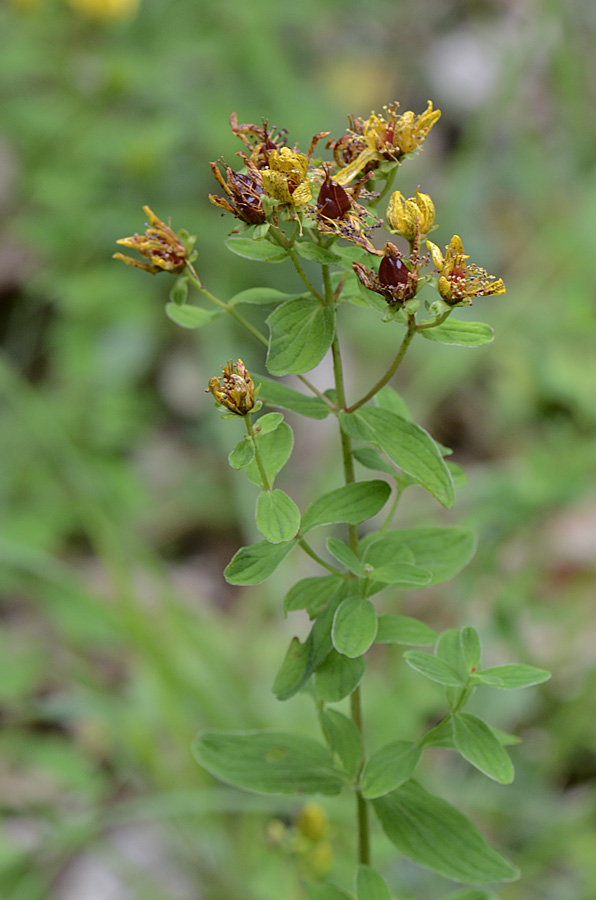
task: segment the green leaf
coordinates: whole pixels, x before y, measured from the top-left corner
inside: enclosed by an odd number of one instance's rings
[[[364,768],[361,779],[361,787],[363,796],[369,800],[389,793],[410,779],[414,772],[421,756],[422,750],[410,742],[402,741],[397,741],[386,745],[371,755]]]
[[[327,539],[326,544],[328,550],[332,556],[352,572],[357,575],[364,576],[366,572],[363,565],[356,555],[347,544],[337,539],[331,537]]]
[[[308,662],[309,650],[307,643],[302,644],[296,636],[291,641],[281,666],[275,678],[272,690],[280,701],[286,700],[295,695],[307,680],[305,676]]]
[[[377,630],[377,619],[375,607],[371,601],[357,598],[350,598],[339,605],[335,614],[332,631],[332,639],[335,649],[340,653],[352,658],[362,656],[374,641]]]
[[[255,449],[252,440],[245,438],[237,443],[233,450],[229,454],[228,459],[230,466],[236,470],[241,470],[250,464],[254,458],[255,454]]]
[[[318,882],[318,883],[303,881],[308,900],[353,900],[353,896],[331,884]]]
[[[381,582],[383,584],[416,586],[417,587],[426,585],[430,583],[431,577],[430,572],[426,570],[407,562],[394,561],[379,567],[375,567],[371,577],[375,581]]]
[[[256,444],[259,450],[260,458],[268,480],[268,485],[264,484],[260,470],[255,459],[246,469],[246,473],[250,480],[264,489],[273,485],[275,477],[287,461],[292,452],[293,442],[292,428],[284,422],[279,425],[274,431],[267,434],[259,434],[255,435]]]
[[[220,310],[207,310],[203,308],[186,304],[181,306],[174,302],[166,303],[165,311],[169,319],[179,326],[189,329],[195,329],[206,325],[222,314]]]
[[[372,447],[357,448],[353,452],[353,456],[360,464],[369,469],[386,472],[388,474],[395,476],[395,469],[393,465],[382,458],[378,450]]]
[[[403,418],[411,421],[412,417],[405,402],[399,394],[392,388],[386,385],[377,392],[374,399],[375,405],[380,408],[394,413]]]
[[[260,583],[268,578],[282,561],[291,551],[295,545],[294,540],[276,544],[266,541],[261,542],[241,548],[234,556],[224,571],[224,576],[228,583],[238,585],[251,585]]]
[[[267,287],[257,287],[244,290],[234,295],[228,302],[228,306],[233,306],[243,303],[265,305],[284,302],[289,299],[292,299],[300,295],[285,293],[275,289]]]
[[[228,238],[225,242],[226,247],[232,252],[238,256],[255,261],[266,262],[280,262],[289,257],[283,248],[273,244],[268,240],[261,240],[257,241],[250,238],[236,237],[238,238]]]
[[[300,374],[309,371],[320,363],[330,347],[334,334],[334,314],[332,308],[322,306],[316,299],[306,298],[299,298],[287,301],[277,308],[267,319],[271,334],[270,346],[267,358],[267,368],[271,374],[278,375],[289,373]]]
[[[456,670],[442,660],[423,652],[412,650],[405,653],[404,658],[411,667],[431,680],[447,686],[462,687],[465,685],[465,681]]]
[[[514,776],[513,766],[506,751],[488,725],[476,716],[466,713],[459,713],[453,717],[453,731],[454,741],[457,751],[470,763],[492,779],[502,784],[512,783]]]
[[[430,794],[414,781],[410,781],[393,792],[371,801],[387,836],[405,856],[415,862],[454,880],[479,884],[512,880],[519,877],[519,871],[490,846],[471,821],[447,802]]]
[[[477,347],[492,342],[494,337],[493,330],[488,324],[480,322],[469,322],[450,318],[445,322],[432,328],[422,329],[419,333],[428,340],[468,347]]]
[[[283,608],[284,616],[290,611],[304,609],[308,612],[310,617],[314,618],[339,589],[344,580],[334,575],[318,577],[310,577],[300,580],[289,590],[284,599]]]
[[[368,865],[359,864],[356,874],[356,890],[357,900],[391,900],[391,896],[388,888],[383,878],[378,872]]]
[[[395,615],[380,615],[378,619],[378,628],[375,643],[391,643],[409,645],[433,645],[437,639],[438,634],[426,624],[410,617]]]
[[[338,702],[351,693],[359,684],[366,670],[366,666],[363,657],[358,657],[353,659],[332,650],[317,670],[315,676],[315,687],[321,698],[327,702]]]
[[[300,525],[300,511],[292,499],[280,489],[269,491],[263,491],[257,499],[256,512],[256,523],[259,530],[267,540],[273,543],[285,542],[291,540],[296,534]]]
[[[343,265],[343,260],[339,255],[327,249],[318,246],[310,242],[304,241],[298,241],[294,246],[298,253],[301,257],[318,263],[322,265]]]
[[[290,410],[306,417],[322,420],[330,414],[330,410],[326,403],[318,398],[305,395],[296,390],[278,382],[273,381],[265,376],[252,373],[255,385],[260,383],[259,398],[270,405]]]
[[[362,746],[360,734],[352,719],[333,709],[325,709],[320,711],[320,722],[332,751],[338,755],[343,765],[347,775],[351,778],[355,777],[359,769],[362,757]]]
[[[488,668],[476,674],[475,679],[481,683],[508,690],[528,687],[542,683],[550,679],[551,673],[546,670],[523,664],[510,664]]]
[[[389,498],[391,491],[390,487],[386,482],[378,480],[359,482],[346,485],[323,495],[313,502],[304,513],[301,530],[303,534],[317,526],[339,523],[359,524],[377,514]]]
[[[473,533],[465,528],[445,528],[394,529],[386,533],[381,541],[375,540],[369,545],[364,556],[365,561],[376,567],[389,562],[395,553],[405,548],[411,552],[416,565],[427,570],[432,574],[430,584],[440,583],[452,577],[470,560],[476,550],[476,539]]]
[[[450,508],[454,502],[454,488],[450,473],[437,446],[427,432],[419,426],[388,410],[370,407],[365,407],[353,414],[366,424],[372,433],[372,439],[402,470],[433,495],[443,506]]]
[[[461,639],[461,632],[456,629],[448,629],[439,636],[435,651],[437,657],[447,664],[458,673],[463,681],[467,681],[470,674],[466,664]]]
[[[326,747],[313,740],[302,735],[278,732],[236,732],[206,731],[193,743],[193,753],[197,762],[222,781],[247,790],[262,793],[320,793],[332,795],[339,793],[345,784],[345,776],[334,766],[331,754]]]
[[[256,434],[264,435],[272,432],[276,430],[283,420],[283,414],[279,413],[267,413],[259,418],[254,424],[254,430]]]
[[[175,305],[184,305],[186,302],[188,297],[189,285],[188,277],[184,276],[180,276],[176,280],[169,293],[169,298]]]
[[[474,628],[470,627],[464,627],[460,633],[460,643],[465,667],[468,672],[479,667],[481,658],[481,646],[478,634]]]
[[[448,715],[435,726],[428,731],[420,742],[421,748],[436,747],[451,749],[455,750],[455,745],[453,735],[453,729],[451,715]]]

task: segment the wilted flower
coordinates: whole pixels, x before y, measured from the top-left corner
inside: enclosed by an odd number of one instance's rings
[[[280,130],[273,126],[270,131],[267,121],[263,118],[261,126],[252,123],[238,124],[237,113],[232,113],[230,117],[230,123],[232,131],[244,144],[250,152],[249,160],[258,170],[269,166],[269,153],[274,150],[278,151],[287,144],[286,133],[285,129]],[[245,158],[243,154],[239,154]]]
[[[434,263],[439,273],[439,292],[444,301],[451,305],[471,305],[473,297],[501,294],[507,290],[502,280],[493,278],[487,274],[486,270],[474,264],[466,264],[465,260],[469,258],[463,251],[463,246],[460,236],[454,235],[446,249],[445,258],[437,245],[430,241],[426,242]]]
[[[254,389],[254,383],[242,360],[238,359],[236,365],[230,360],[222,369],[223,376],[221,379],[215,376],[209,380],[208,389],[212,394],[217,402],[225,407],[235,414],[245,416],[252,410],[255,404]]]
[[[317,201],[315,217],[317,229],[320,233],[334,235],[345,239],[357,244],[372,253],[378,253],[369,239],[371,227],[380,223],[362,206],[356,202],[357,189],[347,189],[336,183],[326,170],[325,179],[321,187]]]
[[[400,191],[396,191],[391,195],[387,209],[386,220],[390,230],[399,233],[411,243],[422,235],[428,234],[434,224],[435,208],[430,196],[417,190],[415,196],[405,200]]]
[[[341,165],[342,158],[347,165],[336,174],[335,179],[340,184],[348,183],[357,174],[366,168],[376,168],[381,161],[398,161],[421,145],[435,123],[440,117],[442,111],[433,109],[432,101],[428,101],[427,109],[418,116],[410,110],[398,116],[397,111],[399,105],[396,101],[384,108],[386,116],[374,113],[366,120],[352,119],[352,130],[334,144],[335,160]]]
[[[405,302],[415,296],[418,279],[418,271],[416,267],[410,269],[405,263],[399,250],[392,243],[386,242],[383,252],[383,256],[377,274],[360,263],[353,262],[352,266],[360,282],[368,289],[382,295],[391,307],[401,306]]]
[[[264,191],[269,196],[283,203],[288,203],[295,207],[303,205],[309,202],[312,196],[310,185],[306,177],[308,166],[308,161],[307,157],[287,147],[282,147],[280,151],[272,149],[268,156],[269,166],[261,170]]]
[[[211,202],[250,225],[257,225],[265,222],[265,213],[262,207],[263,185],[261,175],[258,169],[247,163],[247,171],[239,174],[224,162],[226,181],[222,176],[217,163],[212,162],[210,165],[214,176],[226,194],[228,198],[210,194],[209,198]]]
[[[166,270],[173,273],[180,273],[188,266],[195,275],[189,260],[187,248],[173,230],[156,216],[147,205],[142,208],[150,221],[144,235],[136,234],[130,237],[117,240],[118,244],[137,250],[141,255],[152,262],[146,263],[119,253],[113,254],[113,258],[119,259],[128,265],[140,268],[153,274]]]

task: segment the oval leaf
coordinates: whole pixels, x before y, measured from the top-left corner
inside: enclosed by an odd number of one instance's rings
[[[363,565],[355,553],[346,543],[335,538],[328,538],[326,542],[327,548],[332,556],[352,572],[357,575],[364,576],[366,572]]]
[[[465,686],[465,679],[460,676],[460,674],[447,663],[436,657],[429,654],[414,650],[405,652],[404,658],[411,667],[431,680],[446,686],[461,687]]]
[[[242,439],[234,448],[228,456],[228,460],[231,467],[236,470],[241,470],[250,464],[254,458],[255,454],[255,449],[252,440]]]
[[[355,777],[359,769],[362,757],[362,746],[360,734],[352,719],[333,709],[323,709],[320,714],[321,725],[332,751],[338,755],[341,760],[347,774],[351,778]]]
[[[318,263],[322,265],[342,265],[343,261],[341,257],[335,253],[327,249],[318,246],[310,242],[304,241],[300,241],[294,245],[299,255],[304,258]]]
[[[296,412],[303,416],[315,419],[325,419],[330,413],[330,408],[325,402],[318,398],[305,395],[294,389],[270,379],[265,376],[253,373],[253,381],[259,385],[259,398],[268,404]]]
[[[368,799],[379,797],[392,791],[410,779],[416,768],[422,752],[420,748],[409,742],[403,741],[396,741],[383,747],[370,756],[364,768],[361,780],[361,788],[363,796]]]
[[[493,882],[514,880],[519,877],[519,870],[492,848],[469,819],[445,801],[430,794],[414,781],[409,781],[398,789],[372,802],[387,837],[411,860],[451,879],[474,884],[485,884]]]
[[[387,502],[391,492],[390,486],[386,482],[378,480],[370,480],[346,485],[323,495],[313,502],[305,512],[302,521],[302,534],[317,526],[339,523],[359,524],[377,514]]]
[[[309,371],[320,363],[330,347],[334,334],[334,315],[331,307],[323,307],[317,300],[308,298],[299,298],[282,303],[267,319],[271,334],[270,346],[267,358],[267,367],[270,373],[277,375],[289,373],[300,374]]]
[[[268,484],[264,483],[259,466],[254,459],[246,469],[246,473],[250,480],[264,489],[270,488],[273,484],[276,476],[291,455],[293,444],[293,431],[287,423],[283,422],[273,431],[267,434],[256,434],[255,439],[259,452],[261,462],[267,476]]]
[[[256,241],[249,238],[240,238],[228,238],[225,242],[226,247],[236,255],[245,258],[256,261],[267,262],[280,262],[287,258],[288,254],[283,248],[273,244],[267,240]]]
[[[337,591],[343,583],[343,579],[333,575],[327,576],[315,576],[303,579],[296,583],[288,592],[284,598],[283,609],[284,614],[290,611],[304,609],[308,612],[310,617],[314,618]]]
[[[331,884],[326,883],[302,881],[304,886],[308,900],[353,900],[352,895]]]
[[[306,674],[309,652],[307,643],[301,644],[298,638],[294,637],[291,641],[281,666],[275,678],[272,690],[280,701],[288,699],[295,695],[307,680]]]
[[[327,748],[315,741],[297,734],[274,732],[231,732],[209,731],[199,736],[193,745],[193,753],[197,762],[222,781],[247,790],[262,793],[320,793],[333,795],[339,793],[345,784],[345,776],[334,767],[332,757]]]
[[[352,658],[362,656],[374,641],[377,630],[377,618],[374,604],[369,600],[361,600],[357,598],[352,598],[341,603],[335,614],[332,632],[332,640],[335,647],[338,652]]]
[[[438,634],[427,625],[411,617],[395,615],[380,615],[378,619],[378,628],[375,643],[391,643],[409,645],[433,645],[438,638]]]
[[[315,676],[315,687],[322,699],[328,702],[338,702],[351,693],[359,684],[366,670],[366,666],[362,657],[350,658],[332,650],[317,670]]]
[[[494,336],[493,330],[488,324],[480,322],[468,322],[450,318],[445,322],[432,328],[421,329],[420,333],[428,340],[468,347],[477,347],[493,341]]]
[[[470,763],[492,779],[502,784],[512,783],[514,776],[514,769],[508,754],[488,725],[476,716],[465,713],[458,713],[453,720],[453,733],[455,746],[458,752]]]
[[[356,890],[357,900],[391,900],[391,896],[388,888],[383,878],[378,872],[368,865],[359,864],[356,875]]]
[[[284,302],[289,299],[293,299],[296,295],[287,294],[275,289],[267,287],[256,287],[243,290],[232,297],[228,302],[228,306],[234,306],[241,303],[264,305]]]
[[[256,434],[264,435],[273,432],[280,425],[283,420],[283,414],[279,413],[267,413],[259,418],[254,425],[254,430]]]
[[[387,532],[382,539],[374,542],[367,549],[364,558],[366,563],[376,567],[389,563],[395,558],[395,554],[406,549],[414,556],[411,560],[418,566],[429,571],[431,576],[430,584],[437,584],[454,576],[472,557],[476,548],[476,539],[474,533],[464,528],[441,528],[397,529]]]
[[[524,688],[542,683],[550,679],[551,673],[546,670],[523,664],[509,664],[507,665],[488,668],[477,674],[476,679],[483,683],[502,689],[510,690]]]
[[[300,512],[293,500],[281,490],[276,489],[271,491],[261,493],[257,499],[256,514],[256,523],[259,530],[267,540],[273,543],[278,543],[291,540],[297,532],[300,525]]]
[[[220,310],[207,310],[200,307],[189,305],[180,305],[173,303],[167,303],[165,308],[168,318],[179,326],[190,329],[196,329],[208,324],[215,318],[221,315]]]
[[[450,508],[454,502],[454,490],[452,478],[439,449],[428,433],[419,426],[388,410],[369,407],[358,410],[354,415],[361,419],[372,432],[372,439],[400,468],[434,496],[443,506]]]
[[[238,585],[248,585],[259,584],[271,575],[295,545],[294,541],[276,544],[265,541],[241,548],[234,556],[224,571],[224,576],[228,583]]]

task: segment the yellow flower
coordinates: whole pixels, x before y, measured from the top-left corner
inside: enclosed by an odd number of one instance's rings
[[[415,196],[405,200],[400,191],[396,191],[391,195],[387,209],[386,220],[390,230],[399,233],[411,243],[421,235],[428,234],[434,224],[435,208],[430,196],[417,190]]]
[[[100,20],[111,20],[124,19],[130,17],[136,13],[139,6],[140,0],[67,0],[68,4],[77,12],[89,18]]]
[[[374,113],[365,121],[356,120],[352,139],[344,140],[341,145],[343,152],[352,155],[355,147],[359,150],[358,155],[333,177],[340,184],[346,184],[367,166],[384,161],[399,161],[404,155],[413,151],[421,145],[434,125],[441,115],[441,110],[434,110],[432,102],[428,101],[427,109],[418,116],[411,110],[397,116],[398,103],[394,102],[385,108],[385,116]]]
[[[245,416],[252,410],[255,404],[254,389],[254,382],[240,358],[235,365],[231,360],[222,368],[223,378],[214,377],[209,380],[207,391],[211,392],[217,402],[235,414]]]
[[[267,195],[278,201],[291,204],[295,207],[303,205],[309,202],[311,198],[311,188],[306,176],[308,165],[307,157],[287,147],[283,147],[279,150],[274,149],[269,152],[268,159],[269,166],[261,170],[263,189]]]
[[[296,821],[297,827],[300,833],[314,842],[320,841],[327,836],[329,828],[329,822],[328,817],[324,809],[317,803],[312,801],[305,804],[302,808]]]
[[[140,268],[153,274],[166,270],[175,273],[182,272],[187,265],[194,273],[189,261],[187,249],[173,230],[156,216],[148,206],[142,207],[150,222],[144,234],[136,234],[130,237],[117,240],[118,244],[137,250],[142,256],[150,260],[149,264],[120,253],[113,254],[113,258],[119,259],[128,265]]]
[[[465,264],[469,256],[464,254],[462,242],[460,236],[454,235],[446,249],[444,257],[438,246],[430,241],[426,242],[434,263],[439,273],[439,291],[444,301],[451,305],[471,305],[473,297],[493,295],[505,293],[506,289],[502,279],[495,279],[487,274],[486,270],[474,264]]]

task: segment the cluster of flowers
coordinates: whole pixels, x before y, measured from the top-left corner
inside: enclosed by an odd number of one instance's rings
[[[391,307],[400,307],[417,294],[420,268],[427,260],[420,255],[420,242],[434,227],[435,209],[430,196],[419,191],[407,200],[398,190],[391,195],[386,212],[387,230],[402,236],[411,244],[408,260],[393,243],[387,242],[382,250],[373,247],[371,230],[381,224],[374,211],[378,195],[366,188],[379,173],[386,178],[391,168],[420,147],[441,115],[429,100],[427,109],[417,116],[412,110],[399,115],[397,101],[384,108],[383,114],[372,113],[368,119],[350,118],[350,127],[342,137],[325,145],[333,151],[333,164],[312,159],[317,144],[329,136],[329,132],[316,133],[306,154],[288,146],[286,133],[266,125],[239,124],[235,113],[230,117],[232,131],[243,143],[245,149],[238,153],[244,168],[237,172],[223,160],[209,164],[224,196],[210,195],[210,201],[248,226],[260,228],[264,237],[269,226],[291,218],[299,220],[301,228],[313,228],[321,234],[350,240],[381,260],[377,272],[357,261],[352,265],[363,286],[382,295]],[[489,277],[484,269],[468,262],[460,237],[455,234],[443,253],[435,243],[425,241],[439,275],[438,291],[449,306],[470,305],[474,297],[504,293],[503,280]],[[122,239],[118,242],[139,251],[149,264],[116,253],[115,257],[153,273],[164,270],[181,273],[188,263],[189,250],[184,241],[145,206],[150,225],[145,234]],[[368,209],[359,201],[368,201]]]

